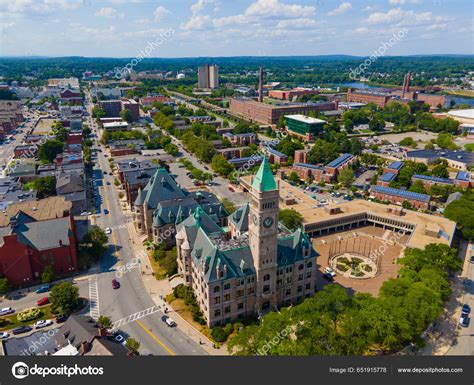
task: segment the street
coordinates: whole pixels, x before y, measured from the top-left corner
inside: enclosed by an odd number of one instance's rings
[[[107,185],[106,180],[113,182],[114,176],[104,174],[105,180],[102,186],[98,188],[101,199],[101,205],[100,214],[95,222],[102,228],[110,227],[113,233],[109,236],[110,246],[108,251],[102,259],[100,268],[101,272],[97,276],[98,299],[100,314],[110,317],[113,322],[155,306],[150,294],[160,294],[147,292],[142,279],[141,269],[131,269],[126,272],[118,280],[114,269],[131,261],[136,255],[132,238],[126,225],[131,219],[124,215],[120,206],[120,201],[113,185]],[[120,327],[120,329],[133,338],[139,341],[141,354],[165,355],[193,355],[206,354],[202,348],[177,328],[169,328],[161,319],[163,312],[159,311]],[[98,153],[97,162],[102,171],[111,172],[103,151]],[[117,279],[120,283],[120,289],[113,290],[111,283],[112,279]],[[107,215],[103,214],[103,208],[107,208],[109,212]],[[95,122],[93,131],[98,134]],[[92,108],[90,103],[88,107],[90,113]]]

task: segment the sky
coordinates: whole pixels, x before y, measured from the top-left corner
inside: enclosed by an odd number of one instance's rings
[[[100,57],[134,57],[144,53],[148,57],[244,56],[276,56],[341,54],[367,56],[384,45],[386,55],[439,54],[474,54],[474,0],[355,0],[349,1],[327,0],[0,0],[0,56],[77,56]]]

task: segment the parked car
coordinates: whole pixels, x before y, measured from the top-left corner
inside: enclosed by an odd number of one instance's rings
[[[109,213],[108,209],[104,209],[104,214],[107,214],[105,215],[109,214]]]
[[[462,311],[462,314],[466,314],[466,315],[470,313],[471,309],[469,305],[467,304],[463,304],[461,311]]]
[[[471,256],[470,261],[472,263],[474,263],[474,256]]]
[[[7,339],[9,337],[9,333],[5,332],[0,332],[0,339]]]
[[[40,287],[34,292],[38,294],[40,293],[44,293],[50,291],[51,287],[50,285],[44,285]]]
[[[176,323],[168,316],[164,315],[161,317],[162,321],[166,323],[168,327],[172,327],[176,326]]]
[[[460,326],[465,327],[467,327],[469,324],[469,316],[466,314],[462,314],[459,320],[459,322]]]
[[[108,227],[105,229],[105,233],[107,234],[111,234],[112,230]]]
[[[323,274],[323,278],[331,282],[333,282],[334,281],[333,276],[329,275],[331,274],[325,273]]]
[[[28,326],[22,326],[12,329],[12,333],[15,335],[24,333],[28,332],[32,330],[32,328]]]
[[[49,303],[50,302],[48,297],[45,297],[37,301],[37,306],[43,306]]]
[[[53,321],[51,320],[38,320],[34,325],[35,329],[38,329],[49,326],[53,324]]]
[[[120,288],[120,283],[115,279],[112,280],[112,285],[113,289],[117,289]]]
[[[332,268],[328,266],[328,267],[325,268],[324,271],[325,274],[329,274],[331,277],[335,277],[336,275],[336,274]]]
[[[10,307],[6,307],[1,309],[0,310],[0,316],[3,316],[14,313],[15,311]]]
[[[127,340],[126,336],[122,333],[123,332],[118,331],[114,334],[114,340],[119,343],[125,345],[125,344]]]
[[[56,317],[56,323],[61,323],[65,322],[68,318],[69,316],[66,314],[61,314]]]

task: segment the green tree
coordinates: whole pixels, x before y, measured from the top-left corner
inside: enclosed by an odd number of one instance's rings
[[[105,252],[107,250],[108,238],[104,230],[97,226],[92,226],[90,230],[86,234],[83,238],[80,245],[80,251],[87,254],[94,260],[98,260]]]
[[[436,267],[446,272],[453,271],[458,271],[462,265],[462,261],[457,255],[457,250],[449,247],[448,245],[442,244],[428,244],[424,250],[413,248],[407,248],[405,251],[404,257],[399,260],[399,263],[415,271],[420,271],[424,266]]]
[[[63,152],[64,145],[61,141],[55,140],[50,140],[46,141],[43,145],[41,145],[38,152],[38,156],[40,160],[44,163],[52,163],[58,154]]]
[[[140,346],[140,343],[136,340],[132,338],[128,338],[125,344],[126,348],[131,352],[136,355],[138,354],[138,350]]]
[[[96,119],[100,119],[105,117],[106,115],[106,111],[101,108],[97,106],[92,109],[92,117]]]
[[[446,208],[444,212],[444,216],[449,219],[457,223],[457,228],[461,230],[463,237],[469,240],[474,240],[474,194],[471,192],[464,194],[460,199],[453,202],[449,204]]]
[[[214,155],[212,158],[211,163],[211,167],[215,172],[224,176],[229,176],[229,175],[233,170],[234,172],[234,166],[227,161],[224,156],[220,155]]]
[[[424,194],[426,193],[424,185],[422,181],[420,180],[416,180],[409,189],[409,191],[417,193]]]
[[[0,278],[0,294],[6,294],[9,290],[9,284],[7,278]]]
[[[299,175],[294,171],[292,171],[288,176],[288,181],[293,184],[299,184],[301,180],[300,179]]]
[[[295,230],[301,226],[303,222],[303,218],[301,214],[298,212],[292,209],[284,209],[279,211],[279,221],[283,222],[283,223],[287,228],[291,230]]]
[[[41,274],[41,279],[42,283],[46,283],[49,284],[53,282],[56,278],[55,274],[51,265],[47,265],[43,270]]]
[[[342,170],[341,171],[338,175],[338,182],[342,184],[343,186],[348,187],[352,184],[353,181],[355,176],[354,171],[350,168],[346,168]]]
[[[125,121],[128,123],[132,123],[133,121],[133,116],[132,112],[128,109],[122,109],[120,113],[120,117]]]
[[[56,180],[55,176],[47,176],[43,177],[37,178],[30,182],[24,184],[23,187],[24,190],[29,190],[31,189],[37,191],[37,199],[43,199],[52,196],[56,196]]]
[[[76,308],[79,295],[79,291],[78,287],[69,282],[62,282],[53,287],[51,291],[50,298],[51,303],[54,311],[60,311],[68,313],[72,312]]]
[[[109,329],[111,328],[113,324],[111,320],[108,316],[107,316],[102,315],[98,318],[97,323],[101,328],[107,329]]]

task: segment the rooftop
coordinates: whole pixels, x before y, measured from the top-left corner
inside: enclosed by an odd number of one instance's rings
[[[396,178],[397,174],[390,172],[385,172],[379,179],[379,181],[386,182],[390,182]]]
[[[310,117],[300,114],[296,114],[294,115],[284,115],[285,119],[290,119],[294,120],[308,124],[322,124],[327,122],[324,120]]]
[[[328,167],[332,167],[336,168],[338,167],[353,157],[351,154],[350,154],[347,153],[342,155],[336,159],[330,162],[327,166]]]
[[[399,170],[403,167],[404,163],[403,161],[395,161],[391,163],[386,167],[389,169],[395,170]]]
[[[392,219],[396,221],[402,220],[406,222],[412,223],[415,227],[411,236],[406,246],[412,247],[423,248],[430,243],[441,243],[451,245],[452,237],[448,239],[442,237],[437,238],[425,232],[427,228],[437,228],[445,234],[453,235],[456,227],[456,223],[443,217],[431,215],[405,209],[402,217],[387,212],[388,205],[357,199],[350,201],[344,201],[334,206],[340,209],[339,213],[330,213],[323,207],[318,207],[318,202],[300,189],[283,180],[279,180],[279,190],[281,199],[280,206],[281,209],[291,208],[295,210],[303,216],[303,225],[305,226],[314,223],[368,213]],[[294,204],[285,204],[285,198],[292,197],[297,202]],[[249,183],[252,176],[245,176],[240,178]]]
[[[416,174],[412,176],[412,178],[417,179],[426,180],[441,183],[448,184],[452,184],[454,183],[451,179],[432,176],[423,175],[419,174]]]
[[[428,194],[422,194],[405,190],[398,189],[394,188],[379,186],[372,186],[372,191],[379,193],[405,198],[408,200],[415,200],[420,201],[429,202],[431,198]]]

